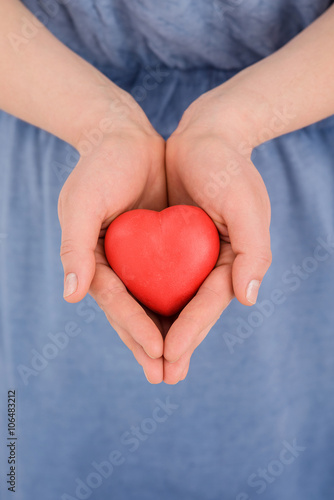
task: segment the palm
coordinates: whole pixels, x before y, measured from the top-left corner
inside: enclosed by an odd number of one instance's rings
[[[67,213],[67,223],[71,226],[72,234],[76,232],[78,226],[69,221],[69,215],[80,207],[80,216],[82,220],[80,238],[85,228],[87,245],[95,241],[94,261],[82,266],[90,284],[89,292],[104,311],[111,324],[142,366],[152,382],[160,382],[163,376],[162,369],[163,339],[167,329],[166,321],[143,308],[127,290],[121,281],[109,266],[104,253],[104,236],[107,228],[113,219],[123,212],[134,209],[143,208],[159,211],[167,207],[166,185],[164,164],[165,144],[161,136],[126,131],[105,140],[89,157],[82,157],[64,185],[60,201],[60,217],[63,212]],[[93,274],[89,281],[89,273]],[[159,358],[152,360],[150,356]]]
[[[225,144],[221,137],[210,134],[200,134],[196,129],[196,135],[187,133],[174,135],[167,141],[167,176],[169,205],[190,204],[199,206],[204,209],[214,222],[220,235],[221,248],[218,260],[215,267],[203,283],[194,298],[187,304],[171,327],[165,339],[164,355],[166,359],[164,365],[164,377],[166,381],[178,380],[186,375],[192,353],[203,340],[235,295],[244,305],[250,305],[245,298],[246,278],[254,271],[256,277],[256,258],[250,259],[258,250],[258,259],[261,260],[262,241],[267,242],[268,232],[267,222],[270,218],[269,200],[262,179],[252,163]],[[166,361],[178,360],[172,363]],[[268,260],[261,265],[268,264]]]

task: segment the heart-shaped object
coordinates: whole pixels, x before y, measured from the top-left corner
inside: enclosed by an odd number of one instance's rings
[[[218,258],[220,247],[220,238],[215,225],[209,216],[201,208],[185,205],[175,205],[158,212],[144,209],[138,209],[126,212],[118,216],[109,226],[105,236],[105,252],[109,264],[131,293],[142,303],[154,311],[166,316],[171,315],[181,310],[194,295],[204,280],[214,267]]]

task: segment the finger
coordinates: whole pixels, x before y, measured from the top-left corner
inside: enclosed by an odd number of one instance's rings
[[[270,245],[270,234],[269,230],[270,222],[270,206],[269,199],[262,180],[253,186],[249,184],[240,192],[237,201],[237,208],[234,200],[234,209],[228,209],[224,215],[228,228],[229,236],[232,248],[236,257],[233,264],[232,273],[233,288],[236,297],[243,305],[253,305],[256,301],[260,284],[271,263],[272,259]]]
[[[138,363],[142,366],[145,375],[148,381],[152,384],[160,384],[163,380],[163,358],[152,359],[147,355],[143,349],[133,338],[128,332],[121,327],[118,326],[117,330],[116,330],[119,336],[126,346],[130,349]],[[107,314],[106,317],[109,319]]]
[[[185,379],[187,375],[189,368],[190,360],[193,353],[196,348],[200,345],[207,335],[216,321],[214,321],[197,336],[195,341],[192,345],[175,363],[171,363],[164,359],[164,382],[171,384],[175,384],[180,381]]]
[[[117,332],[119,327],[127,331],[152,359],[160,358],[163,354],[163,338],[158,328],[135,299],[129,294],[122,282],[107,264],[97,262],[95,275],[90,288],[90,293],[102,309],[108,316],[110,323]]]
[[[102,217],[94,206],[95,202],[89,202],[83,191],[82,193],[64,198],[60,197],[58,207],[58,213],[62,231],[61,246],[60,254],[64,272],[64,299],[71,303],[80,301],[87,293],[95,272],[95,257],[94,253],[97,243],[101,227]]]
[[[233,255],[230,245],[223,243],[220,256],[218,260],[218,264],[202,284],[194,298],[187,304],[181,312],[178,318],[170,328],[165,339],[164,358],[170,362],[175,362],[196,343],[196,340],[205,329],[211,324],[216,322],[233,297],[233,292],[231,278],[231,264],[233,259]]]
[[[150,317],[161,333],[161,334],[164,340],[170,327],[177,317],[177,313],[171,316],[163,316],[153,311],[146,306],[142,304],[141,305],[148,316]]]
[[[188,364],[182,374],[180,378],[180,381],[183,381],[187,376],[189,369],[190,364],[188,362]]]
[[[190,359],[188,352],[183,354],[177,362],[171,363],[165,359],[163,361],[163,380],[166,384],[173,385],[177,384],[182,378],[185,372],[189,367]]]

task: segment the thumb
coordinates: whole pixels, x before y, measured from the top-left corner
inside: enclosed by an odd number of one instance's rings
[[[62,231],[60,255],[64,271],[64,298],[69,302],[79,302],[87,293],[95,273],[95,251],[100,232],[102,219],[96,215],[97,211],[87,203],[87,199],[80,199],[81,197],[70,196],[66,201],[61,197],[59,198],[58,209],[58,215]]]
[[[264,204],[260,197],[255,197],[250,194],[250,196],[243,196],[242,200],[238,199],[238,210],[231,210],[231,217],[228,223],[228,228],[231,245],[233,251],[236,256],[232,268],[232,276],[233,288],[236,298],[244,305],[252,305],[256,303],[258,292],[263,278],[271,264],[272,260],[270,245],[270,234],[269,230],[270,220],[270,206],[269,202]]]

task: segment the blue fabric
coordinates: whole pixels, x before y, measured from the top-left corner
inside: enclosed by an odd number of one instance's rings
[[[89,295],[80,304],[70,305],[62,299],[63,274],[59,255],[60,229],[57,217],[57,199],[64,181],[79,159],[76,151],[53,136],[2,112],[0,116],[0,179],[1,199],[0,228],[1,394],[0,485],[1,499],[14,498],[7,488],[7,389],[17,390],[17,500],[90,498],[128,500],[197,500],[246,500],[260,497],[266,500],[328,500],[334,497],[334,361],[334,310],[333,306],[334,276],[334,122],[332,118],[261,145],[254,153],[254,161],[266,183],[272,203],[272,239],[273,263],[263,282],[257,305],[250,309],[234,301],[193,356],[188,378],[176,386],[150,386],[136,362]],[[235,1],[171,0],[164,2],[149,0],[24,0],[26,4],[58,38],[135,96],[159,132],[168,138],[188,104],[205,91],[225,81],[241,69],[275,51],[326,10],[331,2],[326,0]]]

